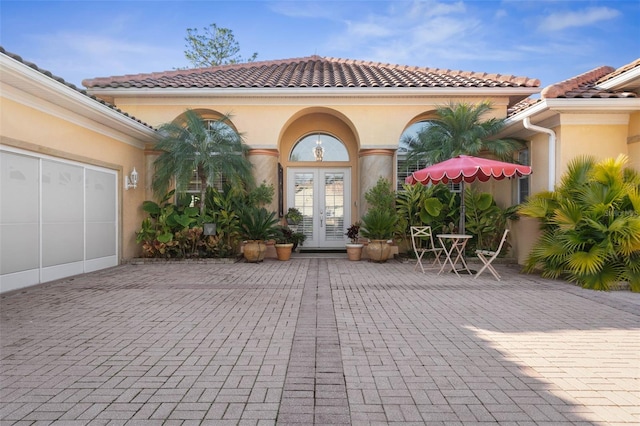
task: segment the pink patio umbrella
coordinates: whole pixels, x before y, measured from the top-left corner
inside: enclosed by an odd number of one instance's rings
[[[530,166],[521,165],[488,159],[464,155],[460,155],[455,157],[414,172],[405,179],[405,183],[414,184],[420,183],[424,185],[431,183],[436,184],[441,182],[446,184],[450,182],[457,183],[461,183],[461,198],[460,233],[465,233],[465,219],[464,182],[470,183],[476,180],[485,182],[492,178],[497,180],[501,180],[507,178],[526,176],[531,174],[532,170]]]

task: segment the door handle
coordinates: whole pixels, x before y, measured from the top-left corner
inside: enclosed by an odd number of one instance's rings
[[[323,227],[323,221],[324,215],[323,210],[320,210],[320,227]]]

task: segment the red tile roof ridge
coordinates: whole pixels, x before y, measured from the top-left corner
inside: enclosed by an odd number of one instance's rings
[[[545,87],[541,92],[541,98],[556,98],[564,96],[568,92],[588,83],[592,83],[605,76],[615,71],[615,69],[609,66],[601,66],[579,75]]]

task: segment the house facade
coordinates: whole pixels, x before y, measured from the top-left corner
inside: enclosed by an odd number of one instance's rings
[[[86,189],[83,222],[83,266],[88,272],[86,252],[98,252],[108,266],[136,256],[135,231],[142,218],[141,201],[154,198],[151,189],[158,125],[178,120],[187,109],[198,111],[205,119],[227,114],[248,145],[256,179],[277,188],[271,209],[283,213],[289,207],[299,207],[308,217],[311,233],[304,246],[319,248],[344,248],[346,228],[366,212],[365,192],[381,177],[401,183],[407,172],[400,141],[404,132],[433,116],[436,108],[448,103],[492,101],[494,117],[509,117],[505,135],[529,139],[529,150],[521,157],[532,165],[534,173],[528,181],[505,180],[481,184],[504,207],[518,203],[527,194],[546,189],[558,180],[574,152],[609,157],[627,153],[633,167],[640,168],[638,76],[638,63],[619,70],[607,69],[611,81],[603,88],[605,75],[580,77],[577,87],[558,90],[554,99],[543,89],[541,98],[533,102],[529,97],[540,92],[539,81],[531,78],[394,65],[314,56],[287,60],[256,62],[208,68],[90,79],[84,81],[86,93],[2,50],[2,182],[16,194],[23,192],[6,169],[24,157],[42,164],[57,163],[83,169],[84,186],[90,189],[93,171],[109,176],[108,208],[115,216],[93,218],[91,191]],[[45,195],[51,174],[48,168],[41,170],[37,196],[27,205],[8,208],[9,198],[2,192],[2,227],[12,226],[14,234],[2,234],[2,266],[2,288],[3,292],[21,284],[5,284],[29,270],[31,284],[61,277],[44,273],[50,262],[45,254],[56,247],[52,242],[81,225],[75,216],[69,221],[58,204],[56,214],[35,214],[24,222],[18,212],[66,198]],[[29,251],[25,247],[20,256],[5,255],[5,247],[13,247],[21,232],[37,222],[38,233],[31,232],[29,247],[38,247],[39,257],[26,266],[17,261]],[[526,257],[527,244],[535,238],[536,227],[526,223],[515,223],[518,244],[513,245],[519,260]],[[113,235],[113,248],[91,249],[96,233]],[[125,190],[125,177],[135,168],[139,175],[138,188]],[[556,134],[554,144],[538,127],[548,128]],[[55,218],[68,223],[50,232]],[[575,93],[590,93],[600,92],[600,97],[579,97]],[[80,262],[58,259],[61,265]],[[564,104],[575,99],[572,109]],[[596,100],[593,110],[586,105]],[[79,236],[72,246],[80,244]]]

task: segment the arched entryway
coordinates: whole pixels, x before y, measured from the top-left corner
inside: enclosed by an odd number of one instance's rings
[[[355,136],[350,127],[340,118],[328,113],[312,112],[293,120],[283,134],[280,152],[280,161],[283,172],[283,191],[285,212],[290,206],[301,210],[304,219],[298,230],[306,235],[305,249],[344,249],[346,238],[345,233],[357,213],[354,201],[357,200],[357,189],[353,182],[358,182],[357,169],[357,144]]]

